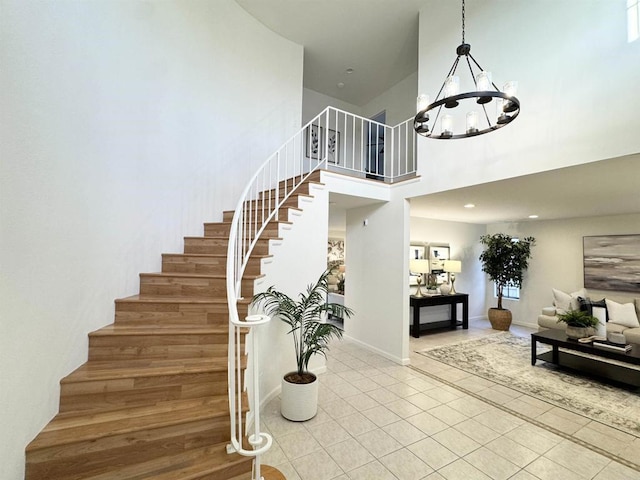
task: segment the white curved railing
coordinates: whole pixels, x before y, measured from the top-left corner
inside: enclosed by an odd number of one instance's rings
[[[306,125],[264,162],[248,183],[237,204],[231,225],[227,255],[226,277],[229,318],[228,385],[231,427],[231,444],[227,446],[227,451],[255,457],[253,479],[260,480],[260,455],[268,450],[272,442],[271,436],[260,431],[257,353],[257,337],[253,330],[248,350],[253,366],[253,432],[248,438],[251,449],[243,448],[244,431],[242,396],[244,389],[242,339],[246,332],[271,321],[267,316],[250,316],[243,320],[239,319],[237,303],[242,297],[241,286],[242,278],[252,252],[268,224],[278,220],[279,211],[295,189],[321,167],[351,175],[370,178],[390,183],[414,174],[416,170],[416,138],[413,126],[413,117],[395,127],[389,126],[333,108],[329,107]]]

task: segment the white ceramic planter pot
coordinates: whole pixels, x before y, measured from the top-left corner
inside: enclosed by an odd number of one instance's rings
[[[318,387],[319,383],[314,374],[314,381],[306,384],[298,384],[290,382],[282,378],[281,401],[281,414],[289,420],[296,421],[305,421],[311,419],[317,414],[318,396]]]
[[[594,334],[595,330],[590,327],[583,327],[567,326],[566,331],[567,337],[573,339],[578,339],[588,337]]]

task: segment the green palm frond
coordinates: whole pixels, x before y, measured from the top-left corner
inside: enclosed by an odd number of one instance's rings
[[[298,373],[301,374],[308,370],[308,365],[311,358],[317,354],[325,356],[332,338],[342,338],[342,331],[335,326],[321,321],[327,313],[346,318],[353,314],[352,310],[342,305],[327,302],[328,284],[327,278],[329,274],[328,269],[320,277],[316,283],[308,286],[305,292],[300,293],[297,299],[293,299],[287,295],[276,290],[274,286],[269,287],[265,292],[257,294],[253,297],[252,304],[260,306],[267,315],[278,318],[289,325],[290,329],[288,333],[292,334],[294,343]]]

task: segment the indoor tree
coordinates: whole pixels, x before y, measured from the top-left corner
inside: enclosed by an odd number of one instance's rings
[[[497,295],[497,308],[489,308],[489,318],[493,327],[504,330],[508,329],[511,322],[511,315],[509,311],[503,308],[502,300],[505,287],[509,286],[521,288],[523,276],[528,267],[532,248],[535,244],[535,238],[530,236],[520,239],[503,233],[481,235],[480,242],[485,248],[478,259],[482,262],[482,271],[488,274],[491,281],[495,283]],[[507,326],[494,324],[494,320],[498,315],[509,318]],[[494,310],[509,312],[497,314]]]

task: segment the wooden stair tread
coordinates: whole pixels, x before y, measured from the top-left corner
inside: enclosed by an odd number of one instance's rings
[[[163,253],[162,256],[174,256],[183,257],[206,258],[221,258],[226,259],[227,257],[226,253],[222,254],[213,254],[191,253]],[[255,255],[251,255],[251,258],[261,259],[264,258],[269,258],[274,256],[272,255],[263,255],[257,254]]]
[[[172,296],[166,295],[140,294],[117,299],[116,302],[123,303],[129,302],[134,303],[138,302],[142,303],[146,302],[151,303],[174,303],[195,304],[199,303],[204,304],[227,304],[226,298],[208,297],[207,296],[199,297]],[[238,302],[247,304],[251,302],[251,299],[239,299]]]
[[[178,359],[142,359],[111,361],[88,361],[70,374],[61,380],[60,384],[122,378],[129,378],[196,373],[223,371],[227,371],[227,357],[221,357]]]
[[[304,211],[301,208],[283,205],[282,207],[281,205],[281,209],[288,209],[300,212]],[[236,212],[233,210],[226,210],[222,212],[224,213],[222,214],[231,214]],[[223,222],[226,223],[228,222]]]
[[[175,455],[165,456],[143,463],[117,468],[117,480],[146,480],[150,479],[159,480],[195,480],[200,478],[204,475],[210,475],[222,470],[236,468],[246,465],[247,472],[250,472],[252,459],[238,454],[226,454],[226,443],[221,443],[210,446],[186,451]],[[83,480],[114,480],[114,472],[111,471],[88,477]]]
[[[153,277],[166,277],[189,278],[197,278],[204,279],[208,278],[213,279],[225,279],[227,275],[223,274],[211,274],[193,273],[171,272],[154,272],[150,273],[141,273],[140,276]],[[245,274],[243,276],[243,280],[255,280],[265,276],[263,274],[255,275]]]
[[[155,405],[81,414],[62,414],[55,417],[27,447],[27,452],[53,446],[70,444],[93,440],[104,437],[106,432],[111,436],[143,430],[159,428],[179,424],[187,421],[191,422],[205,419],[228,416],[228,398],[225,396],[164,402]]]
[[[193,240],[217,240],[215,239],[228,241],[228,236],[186,236],[188,237],[184,237],[184,239]],[[273,240],[282,240],[282,238],[280,237],[261,237],[257,239],[260,241],[265,242]]]
[[[112,336],[147,335],[159,336],[180,335],[192,335],[223,334],[229,331],[228,325],[196,325],[192,326],[172,325],[165,326],[149,325],[132,326],[124,325],[112,324],[90,333],[89,337]]]

